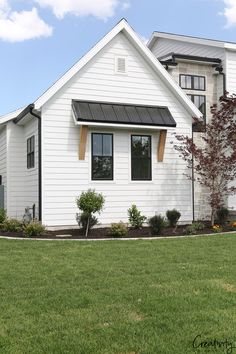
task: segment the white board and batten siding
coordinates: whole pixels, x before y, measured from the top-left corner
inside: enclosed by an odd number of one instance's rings
[[[12,122],[8,123],[7,128],[8,149],[7,170],[8,179],[7,208],[8,216],[20,219],[22,219],[26,207],[32,207],[33,204],[36,204],[36,214],[38,207],[38,145],[37,120],[33,119],[24,125],[17,125]],[[35,136],[35,167],[31,169],[27,169],[27,139],[33,135]]]
[[[108,224],[112,222],[127,221],[127,210],[134,202],[148,218],[156,213],[165,214],[166,210],[175,207],[181,211],[183,221],[192,221],[191,183],[183,175],[185,168],[185,163],[180,159],[170,143],[174,139],[169,130],[168,134],[164,162],[157,162],[157,156],[158,132],[144,130],[140,133],[152,135],[152,168],[153,176],[152,181],[137,182],[131,181],[131,172],[130,135],[139,131],[135,129],[125,130],[111,128],[107,129],[95,128],[89,130],[85,160],[78,160],[79,132],[79,127],[75,126],[72,116],[71,103],[72,99],[133,104],[168,106],[177,124],[177,132],[191,135],[191,117],[169,90],[130,43],[124,35],[120,33],[51,99],[42,109],[42,134],[43,144],[42,159],[43,179],[42,183],[43,203],[43,210],[42,221],[48,226],[76,225],[75,216],[77,210],[75,201],[82,191],[92,188],[104,194],[106,200],[104,209],[99,219],[101,223]],[[109,132],[113,133],[114,145],[114,181],[91,181],[91,131]],[[127,74],[116,74],[114,65],[117,54],[127,58]]]

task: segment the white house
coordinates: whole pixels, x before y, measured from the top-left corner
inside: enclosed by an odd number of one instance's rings
[[[167,209],[177,208],[182,212],[181,222],[189,222],[193,219],[194,203],[201,205],[198,200],[202,196],[193,194],[193,184],[183,175],[187,168],[171,143],[174,132],[192,136],[192,117],[201,117],[206,114],[195,99],[192,90],[190,98],[176,80],[182,69],[184,75],[206,76],[204,80],[196,79],[205,92],[206,99],[220,96],[223,89],[222,70],[215,71],[215,64],[222,64],[223,70],[230,70],[231,79],[227,81],[227,88],[232,83],[233,92],[233,67],[232,62],[236,45],[232,45],[231,49],[221,42],[195,43],[195,38],[183,37],[182,41],[176,38],[155,32],[147,47],[126,21],[122,20],[94,47],[44,94],[33,103],[22,109],[0,118],[0,172],[5,193],[4,205],[10,217],[22,218],[26,207],[36,205],[36,215],[47,227],[76,225],[75,215],[77,211],[75,200],[78,195],[89,188],[93,188],[104,194],[106,202],[99,220],[104,224],[127,220],[127,210],[134,202],[148,218],[157,213],[165,213]],[[218,82],[214,89],[208,77],[209,66],[214,73],[212,80]],[[195,55],[196,59],[171,57],[170,53],[182,54],[186,56]],[[200,56],[220,59],[221,62],[201,61]],[[184,53],[187,46],[196,52]],[[197,71],[204,67],[206,75],[202,75]],[[189,78],[182,78],[183,83]],[[156,57],[163,57],[160,61]]]

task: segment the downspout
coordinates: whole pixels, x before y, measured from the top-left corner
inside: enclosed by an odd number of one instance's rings
[[[219,74],[222,75],[223,85],[223,95],[225,95],[226,91],[226,75],[223,71],[223,66],[221,65],[214,68],[216,69],[214,70],[218,71]]]
[[[194,175],[194,158],[192,153],[192,206],[193,218],[193,222],[195,222],[195,192]],[[193,127],[192,128],[192,142],[194,137]]]
[[[38,205],[39,213],[38,218],[39,216],[39,221],[42,221],[42,160],[42,144],[41,140],[42,136],[41,119],[41,116],[38,114],[34,112],[34,104],[30,105],[30,111],[31,115],[38,119]]]

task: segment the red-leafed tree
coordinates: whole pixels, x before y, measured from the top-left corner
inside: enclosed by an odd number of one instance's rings
[[[182,135],[176,135],[177,142],[173,147],[179,152],[181,157],[187,162],[187,166],[191,171],[187,176],[192,180],[196,180],[201,185],[207,189],[208,201],[211,208],[211,221],[213,226],[217,209],[224,207],[225,198],[236,193],[236,187],[233,187],[231,182],[236,179],[236,121],[235,117],[236,107],[236,95],[230,95],[226,94],[220,98],[220,106],[214,105],[211,108],[212,117],[209,123],[204,127],[204,131],[200,136],[201,143],[196,144],[192,138]],[[192,175],[192,169],[194,172]]]

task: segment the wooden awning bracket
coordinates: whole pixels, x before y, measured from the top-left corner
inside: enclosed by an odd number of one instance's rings
[[[157,156],[157,161],[159,162],[163,162],[165,149],[166,139],[167,134],[167,130],[160,130],[159,137],[158,147]]]
[[[88,130],[88,126],[84,125],[82,125],[80,126],[79,139],[79,160],[85,160],[85,155],[87,142]]]

